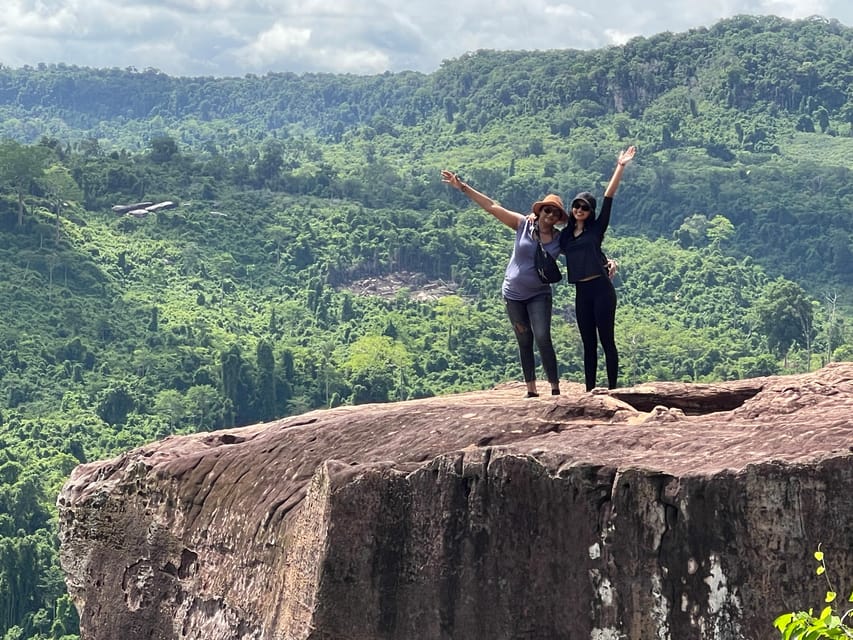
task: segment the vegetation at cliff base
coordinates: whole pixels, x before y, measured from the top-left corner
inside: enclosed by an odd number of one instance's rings
[[[814,552],[814,557],[818,564],[815,574],[825,577],[827,589],[824,598],[824,605],[817,615],[813,609],[806,611],[796,611],[782,614],[774,620],[774,626],[785,640],[802,640],[849,639],[853,638],[853,627],[849,623],[853,610],[853,596],[853,591],[844,603],[840,598],[828,576],[824,553],[818,544],[818,549]],[[847,608],[843,612],[835,607]]]

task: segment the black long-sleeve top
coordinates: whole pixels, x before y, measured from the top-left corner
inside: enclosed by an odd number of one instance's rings
[[[560,235],[560,247],[565,256],[569,282],[577,282],[595,275],[606,275],[603,258],[602,243],[609,224],[613,197],[604,197],[600,213],[596,218],[585,221],[583,233],[575,237],[571,225],[566,228]]]

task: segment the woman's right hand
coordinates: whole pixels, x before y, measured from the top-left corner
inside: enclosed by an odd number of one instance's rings
[[[458,190],[461,190],[462,182],[459,178],[457,174],[452,172],[448,170],[441,170],[441,176],[442,182],[448,183],[449,185]]]

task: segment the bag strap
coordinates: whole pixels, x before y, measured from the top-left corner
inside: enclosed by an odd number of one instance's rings
[[[541,232],[539,228],[538,219],[533,224],[533,228],[534,236],[538,243],[540,250],[549,255],[548,256],[554,258],[548,252],[545,248],[542,242],[541,237]]]
[[[533,231],[533,236],[537,241],[540,247],[544,250],[544,246],[541,240],[541,232],[539,226],[538,220],[535,220],[532,227]]]

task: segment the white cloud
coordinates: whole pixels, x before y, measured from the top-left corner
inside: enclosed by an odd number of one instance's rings
[[[543,13],[547,16],[553,16],[557,18],[574,18],[578,17],[586,19],[594,18],[589,12],[579,9],[571,4],[559,3],[561,4],[549,5],[545,5]]]
[[[823,14],[827,9],[827,3],[820,0],[762,0],[761,4],[761,13],[773,14],[794,19]]]
[[[223,11],[233,9],[238,9],[244,3],[231,0],[169,0],[163,3],[164,6],[169,6],[174,7],[180,10],[187,9],[198,12],[219,11]]]
[[[793,18],[820,15],[853,24],[853,4],[846,0],[708,0],[692,3],[675,0],[646,0],[642,4],[627,0],[465,0],[376,0],[371,3],[355,0],[6,0],[0,27],[0,63],[12,66],[57,62],[98,67],[153,67],[174,75],[240,75],[273,71],[316,71],[370,73],[411,69],[427,72],[435,70],[441,62],[478,49],[516,49],[593,48],[625,43],[636,35],[651,36],[664,31],[678,32],[711,24],[738,14],[772,14]]]
[[[261,33],[247,46],[236,54],[238,58],[243,58],[251,67],[264,66],[278,61],[290,54],[299,53],[309,42],[311,38],[311,29],[303,27],[291,27],[277,22],[269,29]]]
[[[605,29],[604,33],[609,44],[616,45],[623,45],[639,34],[635,32],[627,32],[614,29]]]
[[[368,73],[378,74],[388,69],[389,65],[389,59],[387,55],[379,51],[373,50],[322,50],[315,59],[327,62],[320,69],[333,70],[338,72],[347,73]]]
[[[60,7],[56,10],[51,10],[48,6],[38,4],[32,7],[27,7],[21,2],[12,2],[10,6],[4,8],[2,24],[0,22],[0,36],[9,37],[16,35],[24,36],[39,35],[52,35],[59,36],[74,29],[75,17],[69,7]]]

